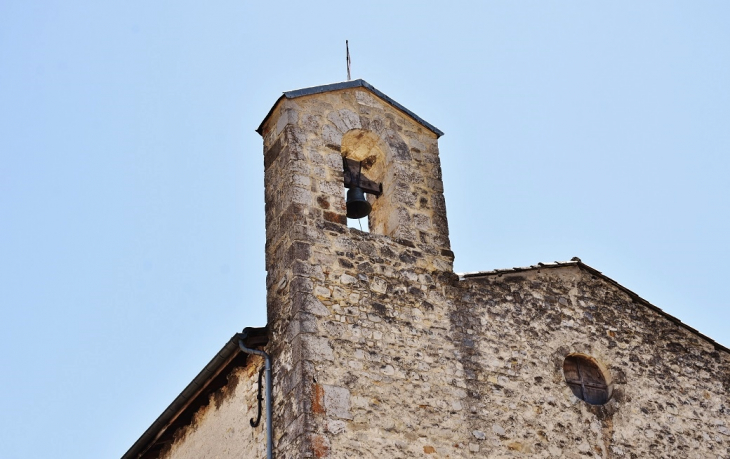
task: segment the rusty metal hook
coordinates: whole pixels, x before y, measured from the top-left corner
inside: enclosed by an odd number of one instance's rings
[[[262,367],[259,372],[258,381],[258,394],[257,398],[258,402],[258,412],[256,420],[252,418],[250,419],[250,423],[251,427],[256,428],[260,423],[262,415],[262,403],[263,399],[262,390],[262,380],[264,372],[264,368]]]

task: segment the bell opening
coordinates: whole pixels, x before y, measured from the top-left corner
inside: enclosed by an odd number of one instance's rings
[[[369,217],[364,217],[360,219],[353,219],[347,218],[347,227],[356,229],[365,233],[369,233]]]

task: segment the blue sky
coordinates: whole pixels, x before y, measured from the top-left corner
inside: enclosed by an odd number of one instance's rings
[[[451,237],[457,271],[478,271],[569,259],[575,256],[726,346],[730,346],[727,299],[730,174],[730,3],[725,1],[499,2],[300,3],[154,1],[101,2],[4,0],[0,5],[0,313],[1,378],[0,458],[119,458],[232,335],[244,327],[265,325],[263,169],[261,138],[253,132],[282,91],[345,80],[344,40],[350,39],[353,78],[363,78],[446,133],[440,143]]]

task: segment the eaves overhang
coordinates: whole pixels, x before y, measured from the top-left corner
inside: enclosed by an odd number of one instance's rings
[[[288,91],[284,92],[274,104],[256,130],[260,135],[263,135],[263,126],[269,118],[280,101],[285,98],[290,99],[346,89],[362,87],[368,90],[387,103],[404,113],[439,137],[445,135],[442,131],[424,120],[410,110],[391,98],[362,79],[355,80],[324,85]]]
[[[235,334],[182,392],[173,401],[122,457],[122,459],[138,459],[157,458],[160,451],[171,442],[174,432],[190,423],[198,409],[207,404],[211,394],[227,384],[227,376],[236,368],[246,365],[248,355],[240,350],[239,340],[243,341],[246,346],[253,348],[265,346],[268,341],[268,329],[264,327],[257,328],[247,327],[240,333]]]

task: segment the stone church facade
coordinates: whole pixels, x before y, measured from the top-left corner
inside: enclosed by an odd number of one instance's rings
[[[130,449],[123,459],[266,458],[265,422],[250,426],[260,411],[258,381],[263,358],[243,352],[238,344],[267,351],[273,363],[273,458],[511,458],[515,457],[616,458],[730,458],[730,351],[578,260],[460,275],[454,274],[438,150],[440,131],[362,80],[284,93],[258,128],[264,142],[268,326],[236,333],[211,362]],[[348,180],[344,157],[361,168],[357,176],[377,185],[382,193],[366,195],[372,205],[368,233],[347,227],[344,183]]]

